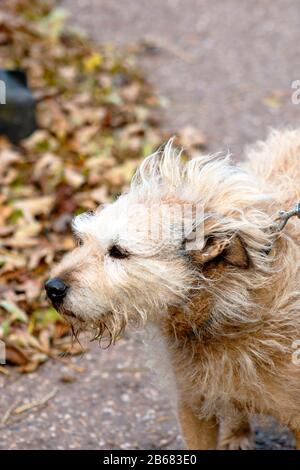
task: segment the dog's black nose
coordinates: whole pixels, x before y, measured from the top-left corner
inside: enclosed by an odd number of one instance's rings
[[[62,279],[58,278],[50,278],[45,284],[45,288],[48,296],[53,303],[58,303],[62,302],[62,301],[66,295],[68,288],[68,286]]]

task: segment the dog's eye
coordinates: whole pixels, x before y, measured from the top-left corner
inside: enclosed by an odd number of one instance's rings
[[[76,235],[75,239],[77,246],[82,246],[84,244],[83,239],[77,236]]]
[[[116,245],[112,245],[108,251],[109,256],[110,256],[117,259],[121,259],[128,258],[129,255],[130,254]]]

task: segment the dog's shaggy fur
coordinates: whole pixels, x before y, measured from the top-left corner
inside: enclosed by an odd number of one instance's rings
[[[158,152],[144,161],[133,180],[130,190],[112,204],[94,213],[75,217],[74,230],[82,243],[55,268],[52,275],[61,278],[70,286],[66,297],[58,309],[68,317],[75,330],[91,327],[99,337],[107,335],[113,341],[127,324],[144,325],[152,332],[152,339],[160,344],[164,351],[159,360],[172,375],[179,419],[188,448],[250,448],[252,444],[249,418],[254,414],[272,415],[294,431],[298,447],[300,443],[300,367],[292,362],[293,342],[300,339],[300,222],[293,217],[281,233],[273,233],[274,219],[280,209],[289,210],[300,198],[300,131],[272,132],[266,143],[260,142],[248,152],[247,160],[240,166],[233,166],[228,156],[203,156],[184,162],[169,142],[163,152]],[[183,204],[200,205],[204,208],[203,219],[195,221],[195,230],[204,229],[204,243],[201,249],[188,251],[181,236],[181,222],[174,217],[173,207]],[[156,246],[146,229],[149,210],[152,205],[167,206],[172,217],[164,217],[159,209],[150,215],[160,229],[172,219],[171,227],[176,236],[166,244]],[[138,204],[139,210],[133,218],[129,209]]]

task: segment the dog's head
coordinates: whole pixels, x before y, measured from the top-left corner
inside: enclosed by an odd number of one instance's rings
[[[73,223],[74,234],[78,241],[78,246],[55,267],[46,285],[46,291],[54,306],[79,330],[92,327],[99,336],[108,333],[113,341],[127,323],[139,324],[167,313],[170,307],[186,305],[191,295],[202,288],[209,272],[209,265],[216,271],[218,265],[222,266],[222,273],[231,270],[239,271],[249,269],[251,256],[249,252],[256,243],[256,250],[265,243],[261,230],[253,228],[253,223],[246,220],[244,213],[257,198],[257,191],[246,175],[234,169],[227,160],[214,157],[200,157],[184,163],[179,153],[172,149],[172,142],[168,142],[163,152],[159,152],[144,161],[133,180],[130,191],[114,202],[94,212],[77,216]]]

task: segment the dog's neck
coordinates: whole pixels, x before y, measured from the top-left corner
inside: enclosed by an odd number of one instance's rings
[[[167,337],[172,338],[179,342],[198,338],[204,333],[206,325],[209,323],[212,309],[213,299],[211,294],[204,292],[196,297],[186,306],[182,308],[178,307],[174,307],[170,308],[167,315],[163,317],[161,326],[163,332]]]
[[[182,342],[189,340],[194,340],[202,342],[220,340],[226,336],[234,338],[247,335],[258,327],[264,319],[264,304],[270,308],[274,297],[270,285],[253,290],[251,281],[244,285],[236,277],[236,273],[230,272],[223,261],[210,264],[205,273],[208,284],[201,289],[196,289],[191,292],[190,299],[184,306],[169,308],[167,315],[163,316],[161,327],[163,332],[171,341]],[[237,302],[241,300],[234,297],[234,292],[238,288],[241,299],[245,299],[242,306]],[[249,280],[255,273],[249,271]],[[258,309],[253,309],[253,303],[258,305]],[[270,274],[275,283],[275,277]],[[246,299],[250,300],[248,306]]]

